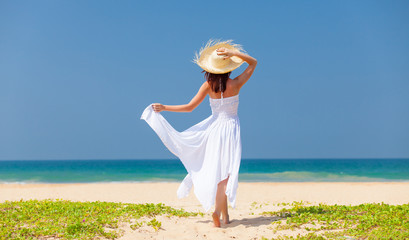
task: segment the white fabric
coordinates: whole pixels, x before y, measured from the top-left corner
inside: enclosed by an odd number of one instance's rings
[[[217,190],[217,186],[219,182],[229,177],[226,189],[226,194],[231,205],[235,208],[236,194],[238,183],[238,176],[241,159],[240,123],[237,113],[239,101],[238,95],[222,99],[215,99],[209,98],[212,111],[212,115],[206,119],[182,132],[176,131],[160,113],[154,112],[150,104],[144,111],[141,118],[147,122],[158,135],[168,149],[181,160],[188,173],[178,189],[177,194],[179,198],[186,197],[189,193],[192,186],[194,186],[194,194],[207,212],[214,205]]]

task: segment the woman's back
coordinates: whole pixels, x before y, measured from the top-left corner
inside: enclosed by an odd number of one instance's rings
[[[240,88],[238,85],[238,81],[235,79],[233,79],[229,78],[226,83],[226,88],[224,92],[223,93],[223,98],[226,98],[235,96],[239,94]],[[220,99],[222,94],[221,93],[219,90],[217,93],[213,91],[209,91],[209,97],[213,99]]]

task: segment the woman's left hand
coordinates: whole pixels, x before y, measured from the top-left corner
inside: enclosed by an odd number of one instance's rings
[[[152,104],[152,107],[155,112],[160,112],[164,110],[165,109],[164,105],[163,105],[159,103],[156,103]]]

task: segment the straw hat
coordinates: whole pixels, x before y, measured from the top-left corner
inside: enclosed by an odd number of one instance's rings
[[[200,50],[199,55],[197,52],[193,62],[199,65],[203,69],[208,72],[216,74],[221,74],[229,72],[239,67],[244,61],[240,57],[233,56],[227,59],[223,59],[226,55],[217,55],[217,49],[223,47],[227,49],[230,49],[235,51],[244,52],[244,51],[240,45],[232,43],[232,40],[223,41],[217,40],[209,40],[207,44]]]

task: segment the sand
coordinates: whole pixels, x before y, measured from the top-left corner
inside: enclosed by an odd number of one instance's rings
[[[260,215],[261,212],[278,210],[276,203],[290,203],[294,201],[307,201],[313,204],[319,203],[353,205],[364,203],[372,203],[405,204],[409,203],[409,182],[341,183],[307,182],[303,183],[239,183],[237,199],[237,205],[235,209],[229,208],[231,223],[220,228],[212,228],[211,211],[202,216],[183,218],[160,216],[156,219],[162,222],[162,227],[158,232],[149,227],[143,227],[133,231],[126,223],[121,227],[125,232],[121,239],[259,239],[263,236],[269,238],[276,237],[280,235],[295,236],[299,233],[303,234],[302,230],[293,231],[289,230],[275,233],[271,230],[271,222],[275,219],[272,217]],[[179,183],[96,183],[94,184],[0,184],[0,203],[8,200],[13,201],[23,199],[64,199],[76,201],[103,201],[133,203],[162,203],[177,208],[183,208],[189,211],[204,211],[192,192],[188,198],[178,199],[176,193]]]

